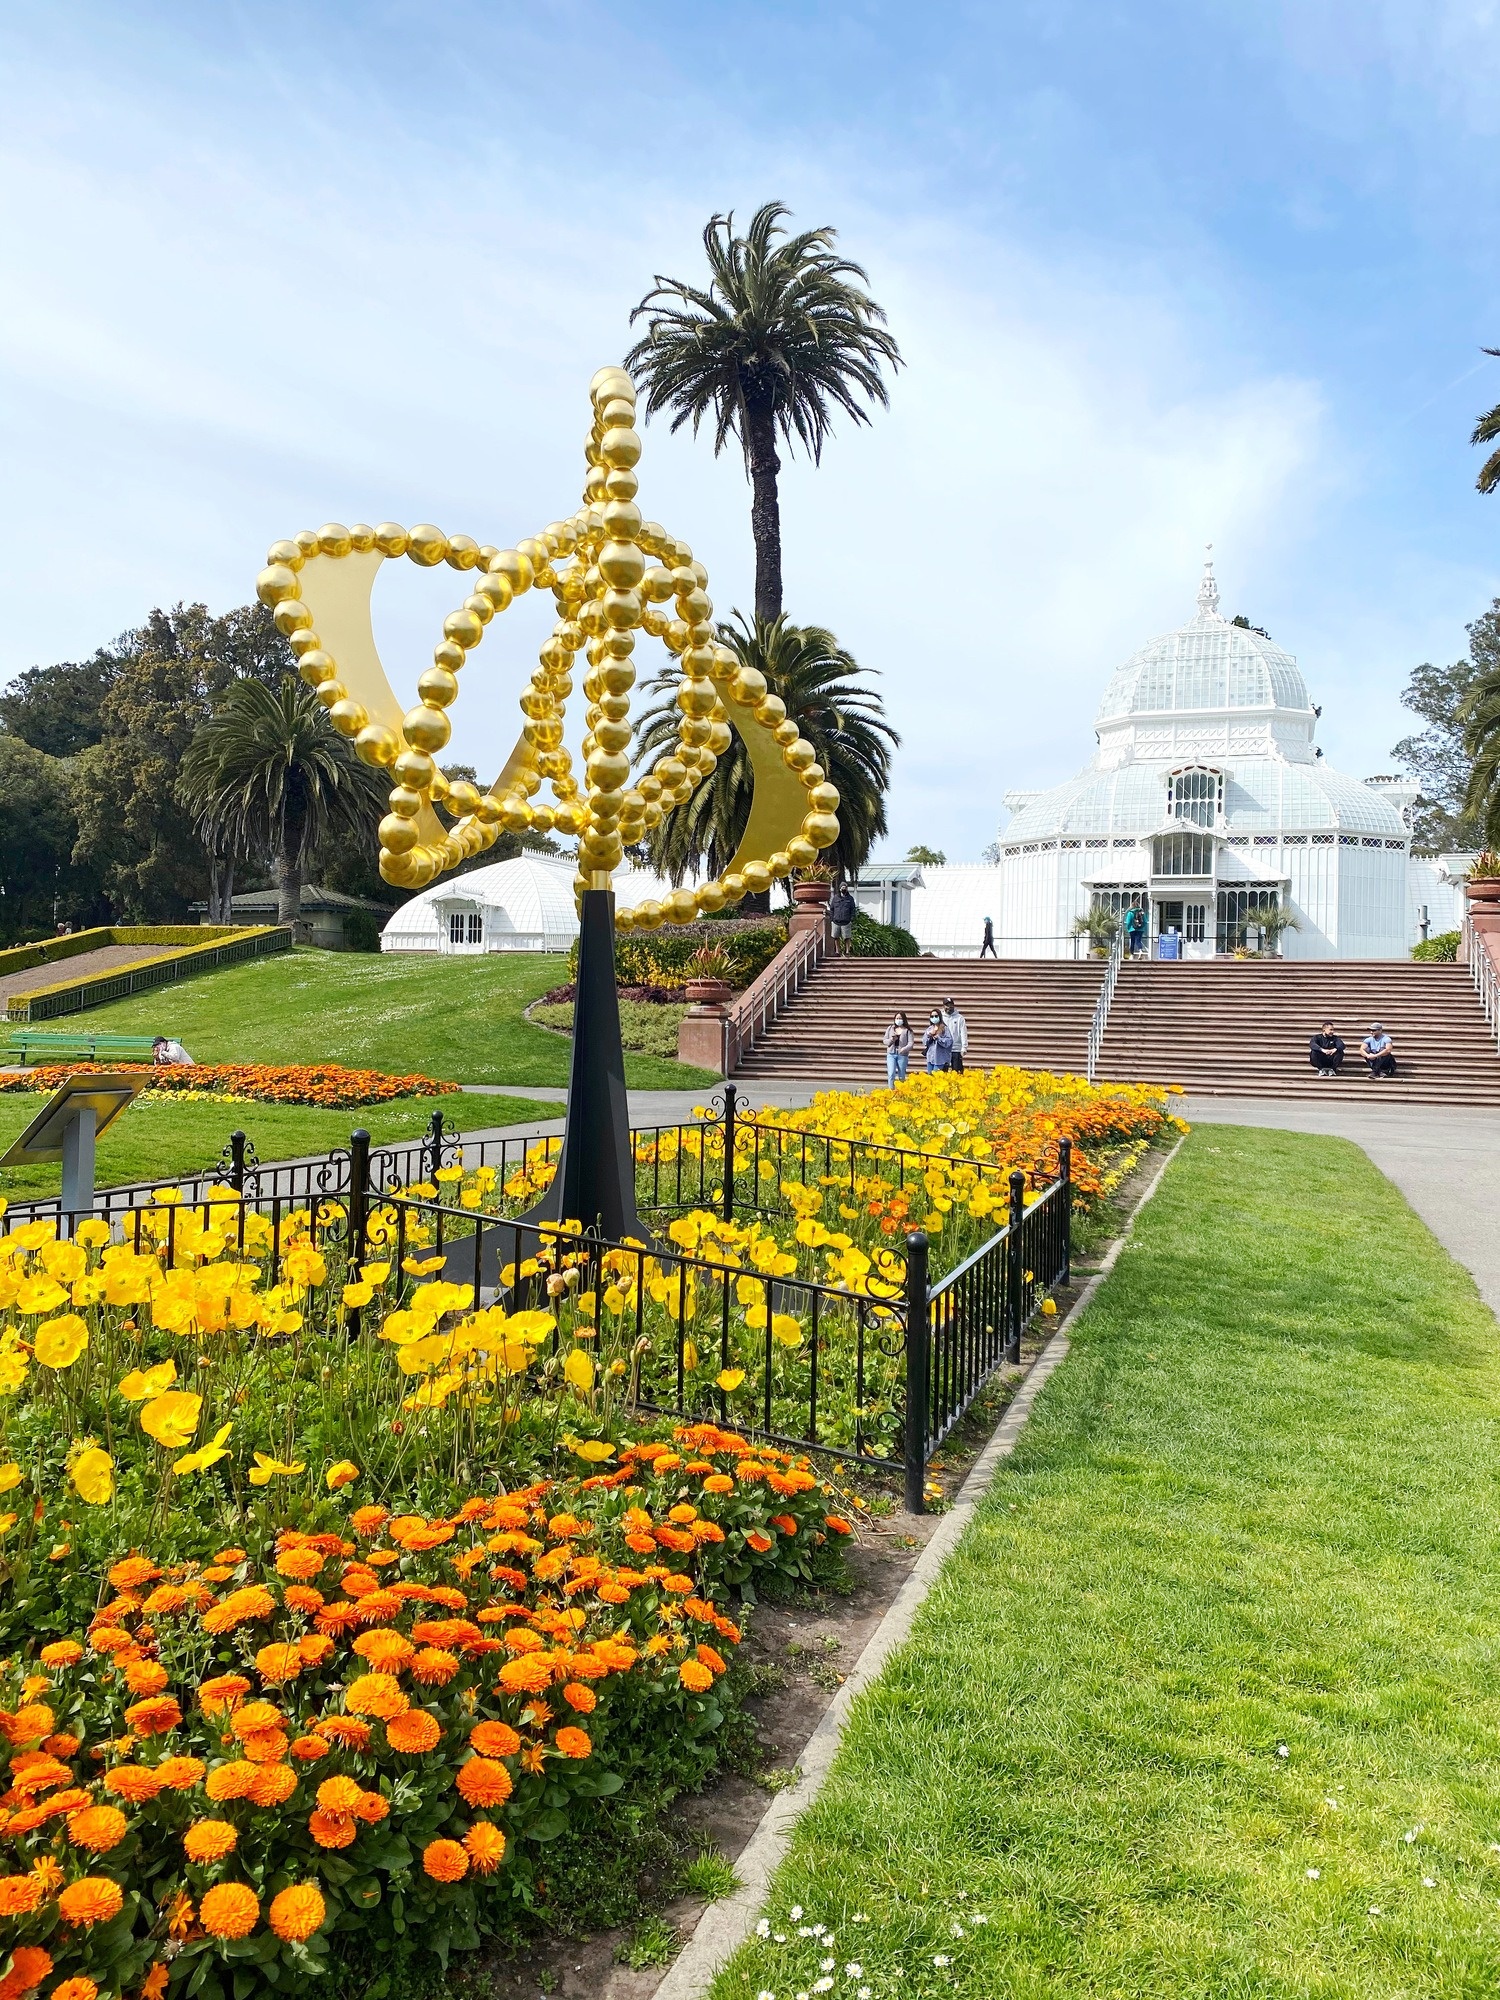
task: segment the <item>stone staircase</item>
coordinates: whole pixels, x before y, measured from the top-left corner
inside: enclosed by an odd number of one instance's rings
[[[1086,1063],[1087,1037],[1104,975],[1099,960],[964,960],[925,958],[826,958],[734,1073],[745,1079],[885,1083],[884,1030],[898,1008],[906,1012],[918,1037],[931,1009],[951,994],[969,1022],[969,1065],[987,1068],[1001,1063],[1033,1068],[1081,1070]]]
[[[1122,966],[1105,1033],[1098,1073],[1100,1080],[1174,1082],[1199,1093],[1333,1099],[1357,1091],[1361,1100],[1500,1105],[1500,1054],[1466,967],[1405,961],[1273,961],[1219,959],[1199,962],[1128,962]],[[1308,1064],[1307,1040],[1326,1017],[1349,1046],[1342,1074],[1331,1082],[1319,1081]],[[1372,1084],[1357,1053],[1358,1040],[1379,1019],[1396,1043],[1397,1078]]]
[[[1500,1056],[1466,968],[1404,961],[1219,961],[1129,962],[1122,966],[1101,1053],[1099,1080],[1175,1083],[1202,1094],[1335,1098],[1357,1092],[1361,1101],[1500,1105]],[[951,993],[969,1021],[969,1066],[988,1068],[998,1063],[1081,1073],[1104,968],[1094,961],[917,959],[830,959],[822,963],[735,1072],[743,1079],[869,1084],[884,1082],[883,1030],[897,1008],[904,1009],[918,1032],[932,1006]],[[1307,1064],[1307,1038],[1327,1016],[1350,1047],[1343,1075],[1320,1083]],[[1396,1041],[1399,1077],[1371,1084],[1357,1055],[1357,1040],[1378,1018]]]

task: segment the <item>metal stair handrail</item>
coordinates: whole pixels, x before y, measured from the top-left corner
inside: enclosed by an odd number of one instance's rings
[[[724,1074],[732,1076],[745,1055],[763,1038],[793,996],[804,987],[827,952],[826,925],[819,925],[795,934],[738,999],[725,1018]]]
[[[1086,1076],[1090,1083],[1095,1081],[1106,1025],[1124,954],[1125,938],[1123,930],[1117,930],[1112,938],[1102,984],[1089,1030],[1087,1047]]]
[[[1465,953],[1484,1015],[1500,1047],[1500,969],[1490,951],[1484,934],[1476,930],[1471,918],[1466,917],[1464,923]]]

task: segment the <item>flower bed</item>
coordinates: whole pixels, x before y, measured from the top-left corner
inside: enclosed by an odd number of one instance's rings
[[[109,1568],[110,1596],[78,1633],[46,1643],[0,1685],[9,1784],[0,1800],[0,1938],[14,1955],[6,1986],[12,1997],[60,1976],[68,2000],[126,1991],[214,1993],[239,1973],[293,1992],[321,1973],[335,1931],[392,1936],[416,1927],[426,1954],[476,1943],[482,1907],[531,1900],[538,1846],[557,1836],[576,1807],[643,1775],[676,1787],[707,1766],[723,1712],[716,1685],[741,1634],[710,1595],[726,1576],[849,1530],[807,1470],[708,1427],[619,1450],[579,1447],[597,1473],[474,1498],[436,1520],[366,1505],[321,1531],[282,1530],[258,1558],[230,1546],[203,1567],[130,1555]]]
[[[396,1076],[335,1065],[203,1064],[188,1066],[105,1064],[84,1061],[37,1065],[22,1072],[0,1075],[0,1091],[52,1091],[76,1074],[104,1071],[148,1075],[151,1095],[215,1098],[221,1101],[251,1101],[332,1109],[354,1108],[412,1096],[429,1096],[457,1092],[461,1086],[416,1075]]]

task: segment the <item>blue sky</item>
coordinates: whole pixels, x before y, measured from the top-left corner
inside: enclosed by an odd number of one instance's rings
[[[902,736],[889,849],[922,839],[971,860],[994,834],[1003,789],[1059,780],[1084,762],[1103,681],[1133,647],[1191,612],[1203,545],[1212,540],[1227,613],[1242,610],[1299,656],[1331,762],[1359,776],[1388,768],[1410,666],[1463,652],[1463,627],[1500,589],[1500,504],[1475,494],[1471,423],[1500,393],[1496,243],[1500,8],[1442,0],[1229,4],[839,5],[482,6],[60,5],[0,14],[6,311],[0,333],[5,469],[0,673],[89,651],[161,601],[243,602],[269,539],[327,519],[424,519],[501,543],[575,505],[589,374],[627,345],[626,316],[657,270],[695,275],[706,215],[781,197],[804,223],[833,222],[887,309],[909,362],[869,430],[841,429],[819,470],[793,463],[783,484],[788,609],[828,624],[872,668]],[[707,562],[721,609],[750,599],[748,496],[739,464],[656,425],[647,433],[642,499]],[[456,746],[484,769],[508,740],[525,651],[543,634],[540,604],[476,655],[456,717]],[[381,577],[376,624],[398,689],[416,679],[455,580],[400,564]]]

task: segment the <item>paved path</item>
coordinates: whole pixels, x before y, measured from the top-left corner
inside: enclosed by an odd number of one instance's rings
[[[1344,1137],[1359,1145],[1401,1192],[1447,1250],[1470,1270],[1486,1303],[1500,1316],[1500,1110],[1379,1102],[1379,1085],[1371,1085],[1369,1103],[1330,1102],[1220,1097],[1188,1097],[1182,1114],[1194,1125],[1214,1123],[1276,1128]]]
[[[93,976],[167,955],[182,948],[174,945],[110,945],[70,957],[62,957],[24,971],[0,976],[0,1013],[13,995]]]

